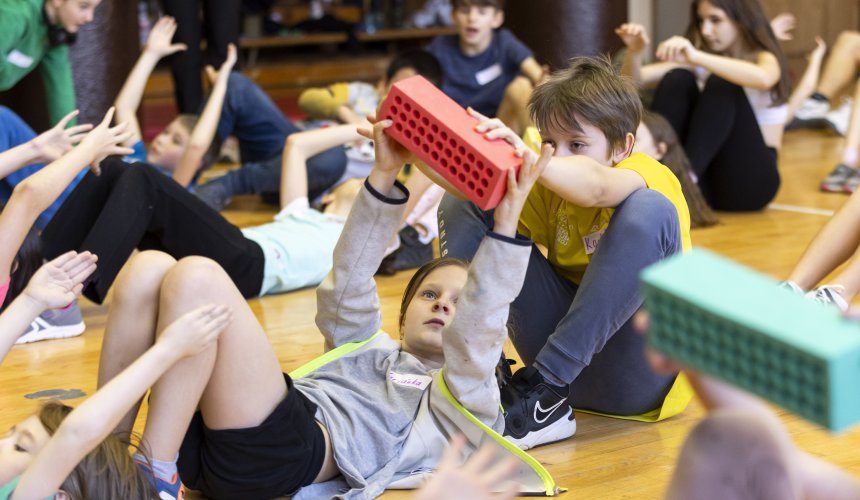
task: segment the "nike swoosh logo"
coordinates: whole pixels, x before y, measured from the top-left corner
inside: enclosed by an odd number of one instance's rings
[[[559,408],[566,400],[568,398],[563,398],[557,403],[551,407],[547,409],[543,409],[540,404],[540,401],[537,402],[534,409],[534,420],[539,424],[541,424],[547,420],[555,410]]]

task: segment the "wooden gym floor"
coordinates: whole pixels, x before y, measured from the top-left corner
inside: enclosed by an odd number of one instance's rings
[[[758,214],[721,214],[721,225],[693,232],[693,245],[708,248],[779,278],[785,277],[811,238],[827,219],[827,213],[840,207],[848,197],[844,195],[818,193],[817,183],[838,161],[842,139],[821,131],[799,131],[787,133],[780,163],[783,184],[774,206]],[[678,451],[689,429],[704,413],[695,401],[685,413],[659,424],[644,424],[579,414],[578,433],[572,439],[533,450],[533,455],[547,467],[559,484],[570,489],[566,496],[584,499],[660,498],[669,480]],[[88,331],[80,337],[14,347],[0,370],[0,429],[5,429],[34,412],[47,395],[73,396],[79,391],[90,395],[95,389],[97,363],[108,308],[81,301]],[[321,353],[322,342],[313,322],[315,303],[314,291],[310,289],[249,301],[268,334],[286,372]],[[860,428],[835,435],[792,415],[778,410],[796,443],[808,451],[860,475]],[[404,272],[392,277],[378,279],[386,331],[396,332],[396,319],[401,293],[411,273]],[[224,214],[237,225],[251,225],[270,220],[275,208],[262,205],[249,198],[235,202]],[[387,493],[388,498],[406,497],[406,492]],[[74,397],[66,402],[74,406],[82,400]]]

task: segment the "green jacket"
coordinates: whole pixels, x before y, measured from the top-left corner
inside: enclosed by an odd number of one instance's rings
[[[37,66],[41,69],[45,90],[49,115],[52,123],[56,123],[64,116],[76,108],[74,87],[69,59],[69,49],[67,45],[50,47],[47,34],[48,28],[43,19],[44,0],[0,0],[0,92],[10,89]]]

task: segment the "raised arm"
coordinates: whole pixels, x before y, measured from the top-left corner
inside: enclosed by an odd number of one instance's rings
[[[66,128],[70,121],[79,114],[77,109],[64,117],[52,128],[25,143],[0,153],[0,179],[5,177],[23,167],[36,163],[47,163],[55,160],[72,149],[73,145],[78,143],[93,126],[89,124],[78,125]]]
[[[236,62],[237,54],[235,44],[228,45],[227,57],[217,73],[209,66],[206,70],[213,84],[208,100],[190,137],[189,142],[174,172],[173,177],[180,185],[186,186],[190,184],[200,167],[204,156],[209,149],[215,136],[225,97],[230,73]]]
[[[287,138],[282,156],[282,167],[280,204],[282,209],[296,199],[308,196],[307,177],[307,160],[311,157],[324,151],[361,138],[356,129],[355,125],[348,124],[311,130],[290,134]],[[366,121],[364,126],[369,126]]]
[[[124,124],[111,128],[109,124],[113,114],[113,108],[111,108],[100,125],[90,132],[78,146],[18,184],[0,215],[0,239],[3,243],[0,247],[0,283],[5,282],[9,277],[18,249],[38,216],[57,198],[80,171],[90,165],[96,170],[98,162],[106,156],[116,154],[129,154],[132,150],[118,146],[128,137]]]
[[[643,178],[637,173],[630,170],[613,168],[603,165],[584,155],[553,157],[545,168],[538,182],[568,201],[582,207],[615,207],[627,198],[634,191],[647,187]],[[519,150],[528,149],[523,140],[507,126],[497,118],[489,119],[470,109],[470,113],[479,120],[475,130],[484,134],[488,140],[503,139]],[[628,144],[632,147],[632,134],[628,134]]]
[[[120,420],[159,378],[180,359],[197,354],[214,344],[220,334],[231,320],[231,311],[225,306],[206,305],[194,310],[180,317],[165,329],[154,346],[69,414],[45,446],[40,451],[21,477],[14,493],[14,499],[40,499],[53,496],[76,465],[96,446],[115,429]]]
[[[695,48],[689,39],[679,36],[674,36],[661,43],[656,52],[657,58],[663,61],[702,67],[712,73],[730,82],[740,86],[760,90],[768,90],[778,83],[781,77],[781,71],[776,55],[766,51],[759,52],[755,61],[748,61],[710,53]]]
[[[544,145],[539,158],[532,150],[521,149],[517,152],[525,158],[518,176],[513,170],[508,172],[507,192],[494,212],[494,229],[483,240],[470,266],[466,284],[460,296],[455,317],[442,333],[444,357],[446,361],[444,375],[446,384],[458,402],[486,424],[497,429],[504,422],[499,413],[499,393],[495,376],[495,368],[508,334],[507,325],[510,304],[520,292],[531,252],[531,242],[526,239],[517,239],[516,233],[519,217],[528,194],[552,156],[553,150],[549,145]]]
[[[147,81],[159,60],[164,57],[187,48],[184,44],[172,44],[171,41],[177,28],[176,22],[173,17],[165,16],[157,21],[150,32],[146,45],[116,98],[114,103],[117,121],[128,123],[131,135],[124,145],[130,146],[142,139],[142,133],[137,118],[137,113]]]
[[[531,81],[532,85],[536,86],[543,82],[547,75],[543,68],[540,65],[535,58],[530,56],[523,60],[520,66],[520,72],[527,77]]]
[[[316,323],[325,338],[327,350],[349,342],[366,340],[378,330],[381,324],[377,291],[373,277],[382,260],[389,240],[396,230],[408,195],[404,188],[396,183],[397,174],[404,164],[408,164],[411,154],[382,131],[393,123],[390,119],[374,123],[373,131],[363,128],[358,131],[366,137],[374,139],[375,151],[375,162],[364,188],[357,197],[334,251],[332,270],[317,289],[317,308]]]
[[[654,87],[668,71],[683,66],[676,63],[660,62],[643,65],[642,60],[645,48],[650,44],[650,39],[644,26],[634,23],[625,23],[614,31],[625,45],[626,49],[620,70],[621,74],[631,77],[638,86],[645,87]]]
[[[0,316],[0,364],[16,341],[36,317],[48,309],[65,307],[81,294],[83,282],[96,268],[96,256],[88,252],[80,253],[70,251],[43,265],[31,278],[26,288],[6,309]]]

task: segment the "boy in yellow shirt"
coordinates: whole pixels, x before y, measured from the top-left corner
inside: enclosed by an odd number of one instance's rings
[[[506,416],[506,437],[525,449],[572,436],[576,428],[573,407],[615,415],[666,418],[661,409],[676,377],[652,373],[643,355],[643,339],[632,330],[631,318],[642,302],[638,282],[639,270],[670,255],[690,248],[689,212],[678,181],[668,168],[643,153],[634,153],[634,135],[642,114],[642,106],[633,84],[616,74],[607,60],[582,57],[535,89],[528,107],[545,143],[553,145],[556,153],[530,194],[520,220],[519,231],[549,251],[545,257],[535,245],[523,289],[511,308],[512,341],[526,366],[517,371],[501,392]],[[492,226],[492,214],[479,211],[476,206],[446,194],[439,209],[440,247],[443,256],[471,259],[484,233]],[[476,128],[490,139],[505,138],[526,155],[534,155],[514,133],[497,119],[489,120],[476,114],[482,121]]]

